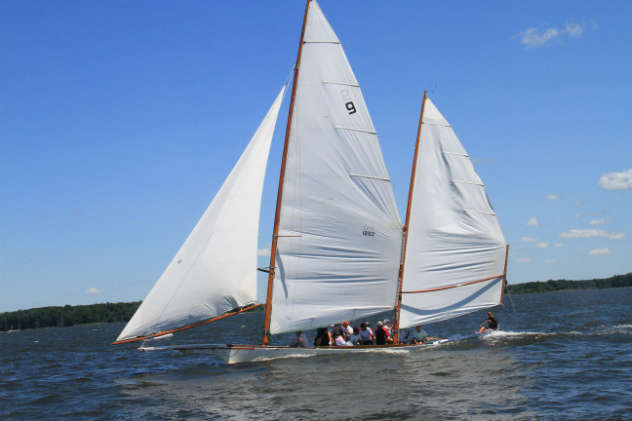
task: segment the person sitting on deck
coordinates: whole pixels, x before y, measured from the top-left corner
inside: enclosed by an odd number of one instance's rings
[[[421,344],[429,340],[429,336],[428,335],[423,329],[421,325],[417,325],[409,334],[410,339],[410,343],[413,344]]]
[[[478,332],[479,334],[484,332],[488,330],[497,330],[498,328],[498,323],[491,311],[488,311],[488,319],[484,322],[483,322],[481,327]]]
[[[360,343],[363,345],[372,345],[373,343],[373,334],[369,327],[368,327],[366,322],[362,323],[361,322],[360,332],[359,330]]]
[[[353,334],[354,330],[355,329],[351,327],[348,321],[344,321],[342,324],[343,326],[343,330],[346,330],[347,337]]]
[[[375,330],[376,345],[384,345],[387,343],[392,343],[393,341],[388,332],[381,321],[378,321],[376,331]]]
[[[349,335],[347,344],[353,346],[357,345],[361,343],[360,334],[359,335],[360,330],[358,327],[354,327],[356,328],[353,328],[353,334]]]
[[[393,335],[393,331],[390,320],[389,319],[385,319],[383,323],[383,327],[385,330],[387,334],[386,342],[390,344],[394,343]]]
[[[328,346],[333,343],[332,339],[331,334],[327,328],[318,328],[316,338],[315,336],[314,342],[314,346]]]
[[[306,341],[305,337],[302,332],[302,331],[298,330],[300,331],[296,331],[296,337],[292,340],[290,342],[289,346],[292,347],[305,347],[306,345]]]

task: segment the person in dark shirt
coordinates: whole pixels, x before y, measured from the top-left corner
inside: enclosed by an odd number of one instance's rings
[[[498,323],[490,310],[488,313],[488,318],[483,324],[479,330],[478,333],[482,333],[488,330],[497,330],[498,328]]]
[[[314,341],[314,346],[327,346],[331,345],[333,341],[331,335],[331,334],[327,328],[320,328],[317,330],[317,334]]]
[[[382,323],[383,322],[377,322],[377,327],[375,333],[376,346],[377,345],[383,345],[387,343],[388,334]]]

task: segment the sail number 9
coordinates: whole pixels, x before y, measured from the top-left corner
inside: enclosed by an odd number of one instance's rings
[[[355,105],[351,100],[351,96],[348,90],[343,88],[340,92],[342,99],[347,102],[344,104],[346,109],[347,110],[349,115],[353,114],[357,112]]]

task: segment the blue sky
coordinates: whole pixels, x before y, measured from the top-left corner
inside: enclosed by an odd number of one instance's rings
[[[0,312],[40,306],[142,299],[180,246],[238,158],[288,74],[295,59],[304,2],[226,2],[33,2],[4,2],[0,14],[0,262]],[[630,272],[632,188],[632,32],[629,28],[632,4],[626,1],[596,2],[506,2],[462,3],[322,0],[320,4],[343,44],[361,86],[379,135],[402,216],[404,212],[420,102],[424,88],[451,124],[474,160],[511,247],[509,283],[559,278],[583,279]],[[283,132],[277,129],[264,190],[260,247],[265,250],[270,241]],[[279,125],[285,127],[286,102]]]

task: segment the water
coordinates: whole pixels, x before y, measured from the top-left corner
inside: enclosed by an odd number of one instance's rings
[[[119,323],[30,330],[0,335],[0,420],[144,419],[231,420],[317,419],[322,420],[463,420],[632,420],[632,287],[606,290],[573,291],[515,296],[495,312],[503,330],[481,338],[472,334],[486,317],[483,311],[452,321],[425,327],[433,335],[451,337],[455,342],[431,350],[393,355],[371,354],[288,359],[225,367],[209,356],[182,355],[178,353],[141,353],[133,345],[109,346],[123,326]],[[202,342],[252,342],[259,339],[262,312],[236,317],[165,340],[162,344]],[[278,344],[287,338],[275,338]]]

